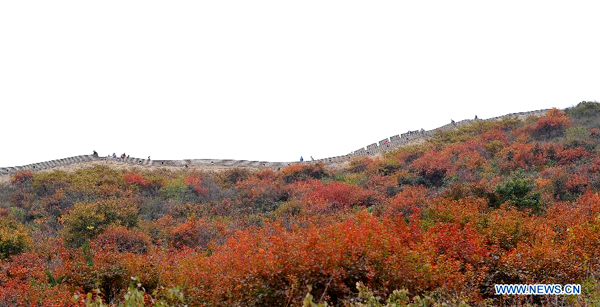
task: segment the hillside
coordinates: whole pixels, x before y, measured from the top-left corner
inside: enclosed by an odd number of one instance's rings
[[[551,306],[593,306],[600,303],[600,103],[584,102],[573,108],[514,114],[488,120],[469,120],[427,131],[395,136],[342,156],[309,163],[275,163],[258,161],[208,160],[150,161],[83,158],[4,169],[5,182],[0,184],[0,306],[312,306],[383,306],[387,297],[398,306],[509,306],[529,304]],[[497,296],[494,291],[494,284],[538,284],[581,284],[582,295],[538,296]]]
[[[268,168],[279,170],[296,162],[278,162],[220,159],[195,159],[173,160],[150,160],[132,157],[122,158],[101,157],[90,155],[82,155],[62,159],[11,167],[0,167],[0,182],[9,182],[11,174],[25,170],[32,171],[57,170],[74,170],[99,165],[105,165],[111,168],[123,169],[137,167],[148,169],[157,169],[161,168],[178,170],[182,168],[201,171],[208,170],[221,170],[237,168],[257,169]],[[356,157],[377,156],[398,148],[422,143],[438,133],[444,131],[455,130],[463,126],[482,121],[481,119],[472,119],[453,122],[429,131],[421,130],[410,131],[406,133],[394,135],[359,149],[342,156],[324,158],[313,161],[305,161],[305,163],[321,163],[333,168],[343,164]],[[524,119],[534,116],[543,116],[548,110],[536,110],[534,111],[514,113],[488,119],[485,121],[495,121],[509,118]]]

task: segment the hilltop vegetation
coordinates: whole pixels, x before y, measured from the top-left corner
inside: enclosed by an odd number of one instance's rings
[[[235,169],[219,172],[116,170],[100,166],[75,171],[21,172],[12,176],[10,184],[0,186],[0,306],[102,306],[106,304],[134,306],[300,306],[326,302],[335,306],[377,306],[389,297],[399,306],[460,305],[569,304],[582,306],[600,304],[600,103],[587,102],[563,111],[551,109],[545,117],[520,120],[483,121],[451,131],[441,132],[425,144],[400,148],[377,159],[357,158],[342,170],[331,170],[320,164],[295,164],[279,171]],[[583,284],[582,296],[540,297],[502,297],[494,295],[494,284],[511,283]]]

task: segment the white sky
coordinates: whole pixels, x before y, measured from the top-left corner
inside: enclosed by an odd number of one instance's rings
[[[560,1],[255,1],[81,1],[18,1],[0,1],[0,166],[20,165],[99,151],[101,155],[124,152],[137,157],[157,159],[214,158],[281,161],[342,155],[392,135],[422,128],[429,129],[476,115],[486,118],[515,112],[554,107],[564,108],[584,100],[600,100],[600,2]]]

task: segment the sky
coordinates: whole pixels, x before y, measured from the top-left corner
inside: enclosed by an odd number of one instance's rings
[[[515,112],[576,105],[579,101],[600,101],[600,34],[598,1],[281,1],[184,1],[60,1],[19,1],[0,1],[0,121],[1,135],[0,166],[14,166],[97,152],[101,155],[126,153],[134,157],[158,159],[236,159],[270,161],[297,161],[301,156],[319,158],[342,155],[408,130],[432,129],[456,120],[493,117]]]

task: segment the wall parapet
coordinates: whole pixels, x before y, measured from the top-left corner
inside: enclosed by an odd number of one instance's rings
[[[512,113],[487,119],[468,119],[449,123],[440,127],[430,130],[420,130],[410,131],[398,135],[394,135],[378,142],[359,149],[352,152],[347,155],[349,157],[356,157],[374,155],[383,152],[388,151],[419,141],[429,139],[439,131],[453,130],[465,125],[478,121],[490,121],[501,120],[507,118],[521,118],[523,119],[530,116],[544,116],[549,109],[543,109],[525,112]],[[323,161],[328,158],[317,160],[318,161]]]

